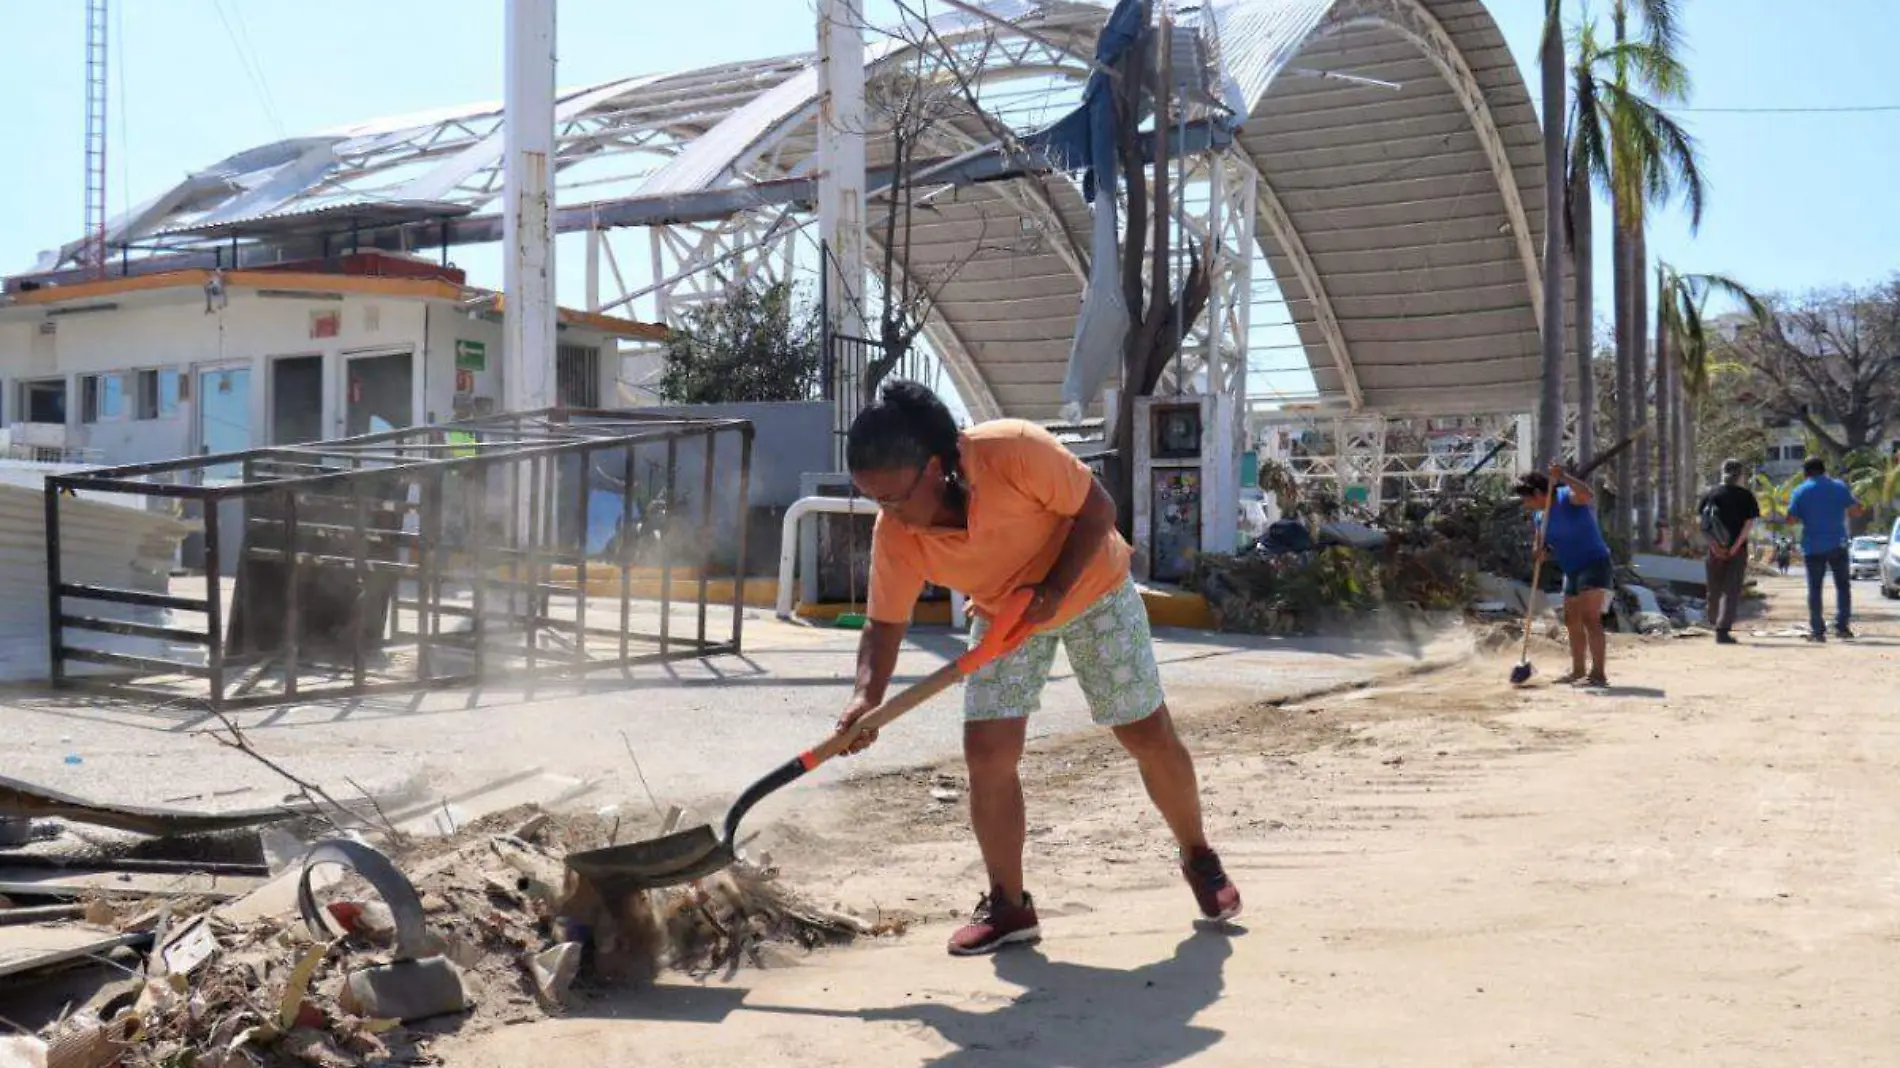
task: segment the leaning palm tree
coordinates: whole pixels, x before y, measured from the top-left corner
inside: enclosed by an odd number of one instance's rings
[[[1764,301],[1735,279],[1718,273],[1680,273],[1666,263],[1658,263],[1657,386],[1658,435],[1665,439],[1658,455],[1667,460],[1659,479],[1664,507],[1662,518],[1676,531],[1687,511],[1697,471],[1695,429],[1689,417],[1690,402],[1706,396],[1715,366],[1711,353],[1707,309],[1711,296],[1722,296],[1741,306],[1758,323],[1766,322],[1771,313]]]

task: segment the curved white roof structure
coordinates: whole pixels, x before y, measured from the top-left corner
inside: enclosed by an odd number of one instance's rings
[[[1256,240],[1281,289],[1302,356],[1326,399],[1390,414],[1530,410],[1537,385],[1543,176],[1537,116],[1502,36],[1480,0],[1210,0],[1199,17],[1207,82],[1220,102],[1201,111],[1233,126],[1232,149],[1256,175]],[[676,221],[705,210],[799,211],[796,181],[809,171],[818,84],[813,57],[799,55],[625,79],[561,94],[557,115],[559,202],[606,225]],[[471,235],[500,192],[500,107],[487,104],[380,121],[246,150],[194,175],[110,225],[105,244],[157,255],[298,233],[405,226],[405,245],[433,231]],[[1075,181],[1062,174],[1032,174],[929,191],[912,233],[910,271],[933,291],[932,342],[975,413],[1054,419],[1087,264],[1089,213]],[[986,19],[960,11],[872,42],[866,60],[875,70],[917,59],[923,38],[980,69],[985,109],[947,115],[929,131],[933,158],[955,157],[989,146],[999,121],[1020,132],[1057,118],[1084,78],[1106,5],[1065,0],[985,0]],[[42,272],[76,267],[85,244],[77,240],[39,265]],[[890,141],[871,130],[871,169],[889,168]]]

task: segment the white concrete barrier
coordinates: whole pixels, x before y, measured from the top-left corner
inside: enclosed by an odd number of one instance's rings
[[[874,515],[877,511],[876,503],[865,498],[807,496],[797,500],[788,509],[783,519],[776,610],[777,618],[790,619],[794,605],[794,583],[799,540],[799,524],[806,516],[816,513],[856,515]],[[966,624],[966,607],[963,595],[952,590],[952,626],[961,630]],[[816,560],[806,560],[805,567],[816,567]]]

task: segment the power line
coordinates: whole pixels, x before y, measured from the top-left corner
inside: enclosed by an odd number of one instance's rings
[[[253,50],[247,47],[248,35],[241,41],[220,0],[210,0],[211,5],[237,55],[240,66],[258,94],[259,102],[280,138],[289,136],[280,117],[261,66],[256,60]]]
[[[1842,114],[1900,112],[1900,104],[1883,104],[1877,105],[1810,106],[1806,107],[1687,107],[1671,109],[1683,113],[1724,114]]]

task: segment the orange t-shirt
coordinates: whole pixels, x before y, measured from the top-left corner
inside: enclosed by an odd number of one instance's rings
[[[960,434],[960,466],[968,493],[966,528],[914,527],[881,512],[874,525],[868,616],[878,622],[907,623],[926,581],[964,593],[984,614],[992,614],[1016,588],[1041,582],[1053,564],[1095,481],[1088,468],[1042,427],[1023,420],[1003,419],[982,423]],[[1049,626],[1066,622],[1129,579],[1132,550],[1119,533],[1113,531],[1080,572]]]

